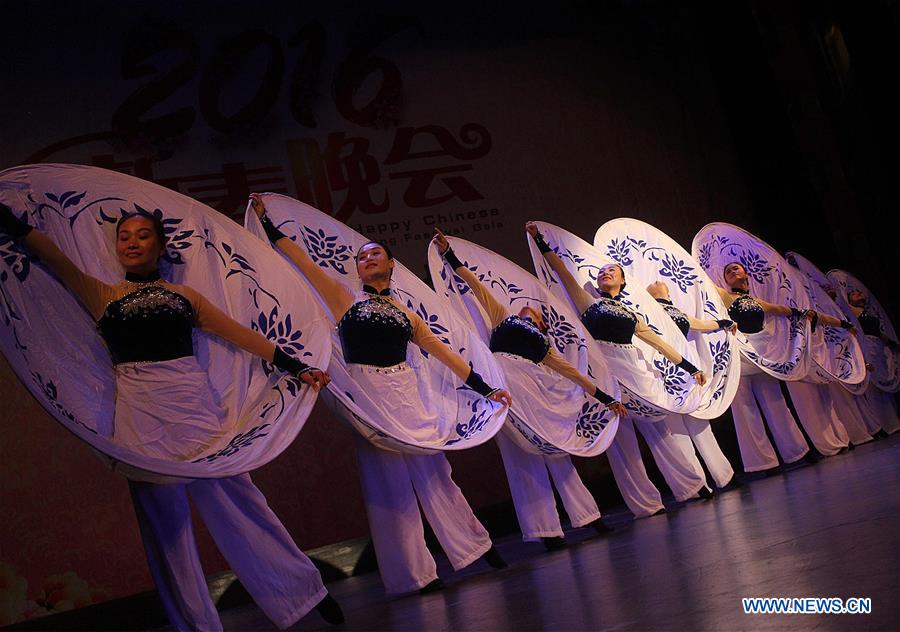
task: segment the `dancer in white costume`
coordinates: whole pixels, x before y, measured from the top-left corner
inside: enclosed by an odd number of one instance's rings
[[[266,215],[262,197],[254,194],[251,203],[271,242],[291,260],[322,297],[338,323],[343,354],[356,379],[395,407],[396,417],[412,425],[429,423],[427,407],[422,400],[436,395],[420,393],[413,373],[405,364],[408,344],[412,342],[451,368],[461,381],[487,398],[508,406],[512,399],[504,389],[492,389],[464,359],[439,340],[420,317],[392,298],[389,285],[394,262],[389,250],[373,241],[358,249],[355,263],[364,289],[356,295],[322,271],[302,248],[281,233]],[[441,588],[433,558],[427,550],[417,499],[454,569],[459,570],[482,557],[496,569],[506,566],[451,476],[451,467],[443,454],[423,455],[388,451],[356,437],[362,486],[380,573],[389,594]]]
[[[123,282],[112,286],[82,272],[48,237],[17,218],[7,206],[0,204],[0,228],[39,257],[83,304],[94,319],[116,365],[116,410],[114,439],[151,456],[187,460],[195,457],[211,435],[224,430],[223,413],[193,352],[192,328],[208,331],[300,378],[317,390],[328,383],[328,375],[291,357],[263,336],[237,323],[189,287],[167,283],[159,278],[158,261],[165,251],[165,232],[159,218],[141,214],[124,215],[117,225],[116,254],[127,275]],[[194,540],[188,497],[190,495],[223,554],[260,607],[280,628],[287,628],[314,607],[331,623],[344,621],[340,609],[323,586],[320,575],[309,559],[299,550],[247,474],[221,479],[199,479],[190,483],[162,485],[130,480],[131,491],[152,575],[172,625],[178,630],[222,630],[221,622],[210,598]]]
[[[640,429],[660,469],[678,501],[682,502],[699,495],[709,498],[712,494],[706,485],[705,476],[700,476],[688,461],[679,443],[663,424],[626,416],[621,419],[615,440],[606,452],[618,486],[629,509],[638,518],[663,513],[665,509],[659,491],[651,482],[643,465],[634,427]],[[617,264],[608,264],[598,271],[597,284],[601,297],[598,301],[582,287],[547,243],[534,222],[527,222],[526,228],[546,260],[556,274],[580,313],[583,324],[595,339],[610,344],[629,345],[635,335],[664,355],[668,360],[694,377],[701,387],[706,381],[705,375],[655,333],[627,307],[618,300],[625,283],[623,269]]]
[[[495,436],[502,457],[522,535],[525,541],[541,539],[548,550],[556,550],[564,545],[563,533],[551,485],[551,475],[573,527],[591,526],[602,535],[613,530],[603,523],[596,502],[581,480],[568,455],[544,455],[526,451],[502,431]],[[490,345],[491,352],[511,355],[544,366],[563,379],[575,383],[621,417],[628,413],[625,407],[594,384],[590,378],[582,374],[551,346],[547,333],[547,326],[539,312],[527,305],[514,315],[491,294],[472,271],[459,260],[442,232],[435,228],[434,243],[441,255],[469,287],[486,313],[491,332]]]
[[[809,453],[809,447],[786,403],[776,380],[746,362],[743,367],[745,372],[731,408],[745,472],[752,472],[768,470],[778,467],[778,458],[766,434],[761,409],[784,462],[791,463],[798,461]],[[829,316],[822,317],[812,310],[801,311],[797,309],[771,303],[749,296],[749,276],[743,264],[735,261],[725,265],[723,275],[729,289],[717,288],[732,318],[737,324],[740,331],[751,335],[762,331],[767,316],[800,317],[819,320],[833,326],[844,326],[842,322]]]
[[[705,473],[696,455],[695,447],[706,464],[717,487],[721,489],[732,483],[736,486],[741,485],[734,477],[734,470],[721,449],[713,433],[708,420],[695,418],[688,415],[672,413],[665,420],[666,426],[682,447],[686,457],[699,475],[705,477]],[[660,280],[647,286],[647,292],[658,301],[686,337],[691,330],[702,332],[711,332],[725,329],[732,333],[736,332],[736,326],[732,320],[702,320],[690,317],[672,304],[668,285]]]
[[[878,427],[875,431],[882,430],[889,435],[900,430],[900,420],[894,395],[878,388],[871,382],[864,395],[870,414],[876,421],[870,422],[873,428]],[[876,311],[869,309],[867,297],[864,293],[858,290],[853,290],[848,293],[847,299],[862,328],[865,335],[878,338],[894,353],[895,357],[900,357],[900,350],[898,350],[898,343],[885,333],[885,329]]]

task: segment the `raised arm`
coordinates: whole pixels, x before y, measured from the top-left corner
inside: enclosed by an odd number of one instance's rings
[[[250,196],[253,209],[259,218],[270,241],[293,262],[306,278],[323,298],[335,319],[339,320],[353,303],[353,297],[347,288],[327,274],[322,268],[313,261],[305,250],[281,232],[271,221],[266,214],[265,206],[261,195],[255,193]]]
[[[546,261],[557,275],[579,312],[583,313],[595,300],[578,282],[559,257],[548,245],[534,222],[528,222],[525,229],[531,235]]]
[[[507,406],[511,405],[512,399],[507,390],[496,388],[491,388],[474,369],[472,369],[461,355],[453,351],[436,337],[422,318],[408,310],[404,310],[410,320],[413,330],[412,341],[435,358],[450,368],[452,372],[471,388],[486,398],[499,402]]]
[[[435,228],[435,236],[433,241],[440,254],[453,268],[457,275],[465,281],[480,304],[487,314],[490,322],[490,328],[494,328],[510,314],[510,310],[496,299],[480,281],[474,273],[459,260],[450,246],[448,241],[441,231]]]
[[[663,340],[660,336],[653,332],[645,322],[639,318],[635,331],[635,335],[665,356],[671,362],[695,377],[698,384],[702,386],[706,381],[705,374],[694,366],[674,348]]]
[[[590,394],[621,417],[628,413],[623,405],[608,394],[603,391],[592,382],[590,378],[582,373],[552,347],[541,363],[548,367],[581,387],[585,392]]]
[[[95,320],[100,317],[105,306],[115,295],[112,287],[85,273],[68,258],[49,237],[17,218],[10,208],[0,202],[0,229],[5,231],[44,263],[63,284],[66,288],[70,290],[87,309]]]
[[[289,355],[262,334],[239,323],[210,302],[197,292],[184,286],[179,286],[178,291],[188,298],[194,310],[196,326],[225,340],[245,351],[261,358],[286,372],[298,376],[317,391],[331,380],[326,373]]]

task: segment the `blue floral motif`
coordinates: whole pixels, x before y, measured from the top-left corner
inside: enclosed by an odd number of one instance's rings
[[[576,423],[576,435],[592,442],[599,436],[609,423],[608,415],[611,412],[604,406],[600,402],[588,400],[583,405]]]
[[[664,378],[664,387],[667,393],[676,397],[678,404],[683,403],[688,384],[687,380],[682,376],[688,374],[667,359],[658,359],[654,361],[654,365]]]
[[[529,428],[522,423],[515,415],[508,415],[507,419],[516,430],[528,441],[543,453],[548,454],[562,454],[565,452],[552,444],[544,440]]]
[[[445,345],[452,346],[448,337],[449,329],[441,323],[439,317],[436,313],[430,314],[423,303],[420,302],[417,308],[409,297],[406,302],[408,308],[413,311],[423,319],[428,326],[431,332],[441,340]],[[423,355],[428,355],[423,350]]]
[[[701,299],[703,303],[704,309],[704,313],[712,319],[717,320],[719,316],[718,310],[716,305],[710,298],[707,292],[704,290],[701,294]]]
[[[678,287],[682,292],[686,292],[688,287],[693,286],[698,278],[698,274],[694,274],[694,268],[685,264],[683,260],[678,259],[666,253],[661,261],[661,266],[659,270],[660,275],[671,279]]]
[[[838,327],[824,326],[824,339],[828,345],[837,345],[843,342],[847,334],[844,333],[844,330]]]
[[[271,424],[264,424],[254,427],[244,433],[238,433],[231,439],[226,447],[212,454],[193,461],[193,463],[199,463],[203,462],[210,463],[223,458],[229,457],[235,454],[243,448],[251,446],[257,439],[269,435],[265,431]]]
[[[548,327],[548,333],[555,346],[560,353],[564,354],[566,347],[572,344],[576,344],[578,348],[586,348],[584,340],[579,334],[576,328],[560,314],[555,308],[542,302],[541,307],[542,315]]]
[[[655,407],[649,405],[627,392],[623,392],[623,405],[632,413],[637,416],[650,419],[654,419],[664,417],[667,413]]]
[[[301,341],[303,333],[301,329],[294,329],[292,318],[289,313],[284,319],[279,319],[279,309],[276,304],[267,315],[261,312],[255,321],[251,321],[251,329],[260,333],[280,348],[288,355],[299,359],[312,356],[311,352],[305,350],[305,346]],[[260,359],[267,377],[274,371],[274,366]]]
[[[705,242],[700,248],[698,259],[700,266],[705,270],[709,270],[711,259],[713,244],[712,242]]]
[[[727,339],[719,341],[711,341],[709,344],[710,351],[714,361],[713,372],[714,375],[722,372],[726,370],[731,360],[731,347]]]
[[[609,257],[618,263],[623,266],[629,266],[633,263],[633,259],[630,256],[631,249],[627,239],[623,238],[620,242],[618,239],[613,238],[607,246],[607,253]]]
[[[763,283],[766,278],[770,276],[773,267],[769,265],[767,261],[754,252],[748,251],[744,251],[739,258],[741,263],[746,270],[749,276],[759,283]]]
[[[471,402],[471,408],[472,414],[467,422],[457,424],[456,429],[457,437],[448,441],[446,445],[452,445],[470,438],[482,430],[492,417],[494,412],[494,405],[488,401],[479,397]],[[463,390],[468,389],[468,386],[457,387],[457,390]]]
[[[343,244],[338,244],[338,237],[334,235],[329,235],[322,229],[317,230],[303,225],[303,230],[300,235],[312,260],[321,267],[330,267],[337,272],[345,276],[349,273],[344,264],[351,259],[353,255],[351,248]]]
[[[98,434],[96,430],[77,419],[62,403],[58,401],[58,391],[55,383],[51,380],[47,380],[39,373],[32,371],[32,381],[39,386],[47,402],[63,417],[94,434]]]
[[[76,210],[71,208],[80,203],[86,196],[86,192],[67,191],[59,195],[48,192],[43,194],[43,202],[37,200],[33,194],[29,194],[28,199],[34,206],[34,214],[43,220],[45,211],[49,210],[61,217],[68,218],[69,226],[73,226],[78,217],[92,206],[111,201],[116,202],[124,202],[125,198],[113,197],[103,197],[91,200]],[[99,212],[103,213],[102,206]],[[74,210],[70,215],[66,214]]]

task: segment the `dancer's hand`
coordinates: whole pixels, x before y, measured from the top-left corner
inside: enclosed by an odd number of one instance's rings
[[[434,235],[432,241],[438,249],[439,254],[443,255],[449,248],[450,246],[449,242],[443,232],[436,228],[434,230]]]
[[[627,408],[620,402],[616,401],[608,404],[608,409],[612,411],[616,415],[621,418],[627,416],[628,412]]]
[[[512,398],[509,392],[504,389],[497,389],[488,395],[488,399],[500,403],[506,407],[510,407],[512,402]]]
[[[257,216],[261,219],[266,214],[266,210],[265,205],[260,194],[256,193],[251,193],[250,196],[251,206]]]
[[[300,379],[305,383],[311,386],[316,393],[326,386],[331,380],[331,379],[327,372],[321,370],[316,368],[312,368],[303,372],[299,375]]]
[[[532,221],[528,221],[525,225],[526,230],[532,237],[536,237],[539,233],[539,229],[536,223]]]
[[[735,323],[728,327],[725,331],[733,335],[737,335],[738,327],[736,323]]]
[[[699,371],[693,375],[696,382],[701,387],[705,385],[707,381],[707,377],[703,371]]]

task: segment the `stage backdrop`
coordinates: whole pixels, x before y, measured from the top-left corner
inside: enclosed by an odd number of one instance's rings
[[[528,219],[547,219],[590,241],[598,225],[623,215],[653,223],[687,248],[695,231],[710,221],[728,221],[765,235],[755,218],[692,10],[624,2],[588,12],[586,3],[525,6],[493,13],[478,3],[412,3],[368,11],[330,9],[319,3],[183,3],[59,2],[38,0],[4,5],[5,30],[0,49],[5,68],[0,113],[0,168],[31,162],[61,162],[103,166],[156,182],[195,198],[236,219],[252,191],[275,191],[306,201],[369,236],[386,240],[409,268],[425,277],[425,249],[434,227],[483,245],[530,268],[523,224]],[[0,359],[0,609],[0,623],[151,589],[126,485],[44,413]],[[309,548],[367,534],[350,434],[319,405],[294,446],[253,476],[301,547]],[[452,456],[455,477],[476,509],[508,501],[508,490],[497,452],[492,445]],[[199,531],[202,558],[209,573],[225,568],[204,530]],[[602,461],[578,462],[587,480],[609,475]]]

